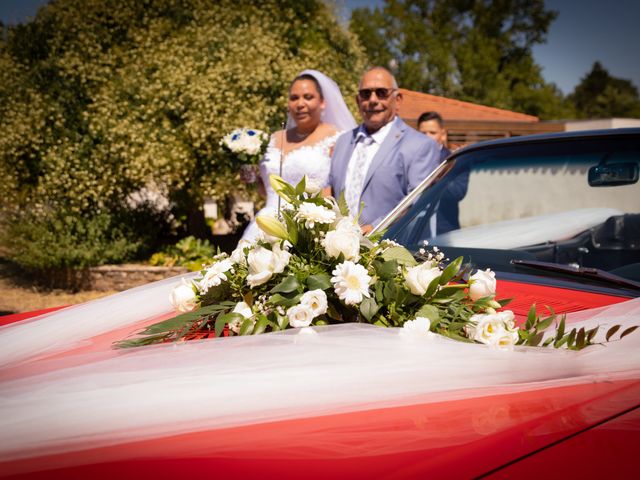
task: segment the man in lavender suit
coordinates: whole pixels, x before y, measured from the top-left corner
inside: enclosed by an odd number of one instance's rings
[[[402,101],[402,95],[392,74],[383,67],[373,67],[363,74],[356,99],[363,122],[359,127],[340,136],[334,148],[329,182],[333,196],[337,199],[343,192],[351,213],[355,216],[363,203],[359,222],[364,233],[368,233],[379,222],[440,163],[440,148],[436,142],[405,124],[397,115],[397,110]]]

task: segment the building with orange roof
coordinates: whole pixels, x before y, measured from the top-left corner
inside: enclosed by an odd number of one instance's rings
[[[399,89],[404,98],[399,110],[400,117],[410,125],[417,127],[417,120],[422,113],[429,111],[436,111],[442,116],[446,124],[450,146],[457,147],[483,140],[539,133],[565,131],[564,123],[560,122],[556,123],[540,122],[538,117],[503,109],[496,108],[404,89]]]

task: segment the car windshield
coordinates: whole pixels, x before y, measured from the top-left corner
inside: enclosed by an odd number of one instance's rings
[[[515,144],[489,145],[452,156],[425,190],[397,211],[393,222],[385,235],[416,251],[423,247],[425,241],[440,248],[451,258],[463,255],[476,266],[515,272],[512,260],[547,262],[563,265],[576,270],[587,268],[603,270],[632,280],[640,280],[640,188],[638,172],[640,158],[640,135],[569,138]]]

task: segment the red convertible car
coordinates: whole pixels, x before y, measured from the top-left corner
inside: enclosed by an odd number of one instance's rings
[[[522,322],[532,304],[567,315],[567,325],[602,325],[597,338],[603,343],[579,350],[521,347],[505,352],[445,339],[405,340],[396,329],[350,324],[254,336],[213,339],[114,352],[109,345],[138,327],[171,316],[166,294],[174,279],[85,304],[29,318],[5,318],[0,333],[0,476],[15,478],[358,478],[402,479],[425,478],[636,478],[638,469],[635,454],[640,441],[640,333],[604,343],[605,326],[620,324],[622,330],[640,323],[640,129],[627,129],[523,137],[482,143],[455,152],[378,226],[386,236],[418,252],[428,242],[452,258],[462,255],[472,267],[496,271],[499,298],[514,298],[508,306]]]

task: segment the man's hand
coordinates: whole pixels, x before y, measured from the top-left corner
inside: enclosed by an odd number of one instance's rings
[[[369,233],[373,230],[373,225],[369,224],[367,224],[361,226],[361,232],[365,235]]]

